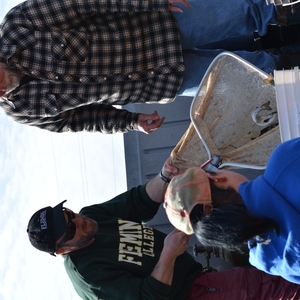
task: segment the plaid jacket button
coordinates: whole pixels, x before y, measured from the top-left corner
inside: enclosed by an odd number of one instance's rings
[[[132,78],[132,75],[128,75],[128,78]]]

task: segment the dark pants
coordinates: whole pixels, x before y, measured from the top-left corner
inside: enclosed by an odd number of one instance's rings
[[[296,284],[289,282],[278,276],[273,276],[265,273],[254,268],[235,268],[218,272],[206,273],[202,273],[196,278],[189,296],[185,299],[188,300],[238,300],[296,300],[300,299],[300,286]]]

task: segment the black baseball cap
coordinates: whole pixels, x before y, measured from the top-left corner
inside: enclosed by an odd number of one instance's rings
[[[65,232],[67,227],[67,223],[65,217],[63,213],[63,204],[68,200],[65,200],[52,208],[49,206],[41,209],[34,213],[30,219],[28,224],[27,231],[31,244],[37,249],[48,253],[55,256],[56,246],[56,242]]]

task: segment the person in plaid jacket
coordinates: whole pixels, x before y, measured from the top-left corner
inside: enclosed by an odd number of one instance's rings
[[[224,12],[224,7],[217,5],[220,0],[213,0],[209,2],[192,0],[191,5],[185,0],[176,0],[176,5],[170,0],[137,1],[119,0],[28,0],[11,9],[4,18],[1,26],[0,49],[0,104],[6,113],[19,123],[30,125],[56,132],[75,131],[98,131],[104,133],[127,132],[135,129],[148,133],[158,128],[164,120],[155,110],[153,114],[134,113],[114,106],[132,103],[171,103],[177,95],[190,95],[195,91],[212,59],[222,50],[205,50],[205,44],[245,35],[258,29],[260,34],[265,34],[267,24],[276,22],[276,11],[273,5],[267,6],[262,0],[252,0],[253,5],[236,0],[229,4],[234,19]],[[263,52],[255,53],[244,51],[236,52],[265,71],[273,71],[278,65],[277,57]]]

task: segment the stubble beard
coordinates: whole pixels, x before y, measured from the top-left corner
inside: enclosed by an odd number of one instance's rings
[[[83,247],[93,239],[98,231],[98,226],[97,222],[87,217],[85,217],[85,220],[91,223],[91,228],[86,234],[81,236],[75,243],[73,246],[80,248]]]

